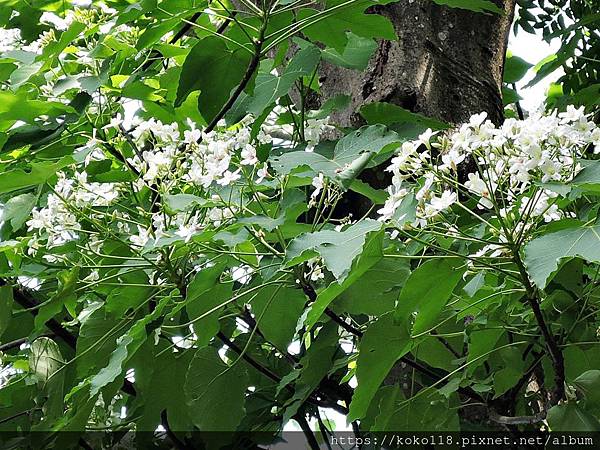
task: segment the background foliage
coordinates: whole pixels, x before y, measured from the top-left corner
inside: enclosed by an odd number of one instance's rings
[[[154,431],[161,425],[176,446],[190,445],[190,431],[240,431],[239,435],[215,435],[209,446],[239,448],[245,431],[262,431],[261,439],[274,440],[291,418],[300,425],[313,449],[317,442],[306,421],[314,417],[323,436],[334,427],[325,414],[332,409],[346,416],[357,434],[371,431],[504,429],[599,430],[597,392],[600,381],[598,354],[598,237],[599,135],[590,118],[599,112],[597,15],[592,2],[522,2],[515,26],[526,32],[541,28],[545,37],[559,36],[564,44],[555,57],[537,64],[535,82],[561,66],[566,73],[549,92],[547,107],[565,113],[548,127],[542,117],[496,129],[481,116],[450,137],[442,132],[451,126],[386,103],[369,104],[360,111],[367,125],[357,130],[337,128],[326,117],[349,103],[346,96],[333,97],[318,110],[307,109],[307,97],[319,93],[317,70],[322,61],[359,71],[365,68],[380,39],[396,39],[391,23],[368,9],[390,1],[358,0],[233,2],[184,0],[96,1],[2,1],[0,16],[0,159],[2,218],[0,233],[0,331],[3,381],[0,390],[0,430],[47,431],[45,445],[76,446],[80,436],[56,431],[117,430]],[[525,170],[532,179],[514,181],[506,166],[498,177],[464,178],[456,166],[492,168],[490,155],[475,144],[510,132],[514,125],[546,153]],[[531,66],[508,54],[504,90],[507,118],[522,116],[514,86]],[[389,168],[396,177],[389,191],[376,190],[358,177],[365,168]],[[434,0],[441,4],[487,14],[499,14],[498,6],[486,0]],[[366,217],[356,217],[338,206],[351,190],[372,205]],[[495,158],[524,157],[504,152],[521,148],[494,140]],[[390,369],[408,365],[400,379],[389,380]],[[452,145],[464,137],[470,143],[455,155]],[[508,203],[514,207],[512,219],[502,214]],[[139,442],[153,435],[139,433]]]

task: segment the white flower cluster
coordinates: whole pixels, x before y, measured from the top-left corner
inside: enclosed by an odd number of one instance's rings
[[[250,127],[246,126],[248,119],[244,119],[239,127],[235,127],[231,129],[224,129],[214,130],[209,133],[204,133],[196,129],[186,133],[185,142],[192,152],[189,170],[186,177],[192,183],[207,188],[215,183],[222,186],[227,186],[241,178],[241,166],[255,167],[259,162],[256,149],[256,144],[264,144],[272,141],[271,137],[265,133],[259,133],[255,144],[252,140]],[[263,172],[262,179],[267,174]],[[262,170],[267,170],[263,165]]]
[[[47,205],[43,208],[37,208],[32,211],[32,218],[27,222],[28,231],[37,230],[38,234],[30,244],[32,251],[39,245],[38,239],[47,239],[46,247],[50,248],[64,244],[79,237],[78,231],[82,229],[74,212],[74,208],[81,210],[87,207],[94,207],[107,206],[116,200],[119,194],[118,184],[87,182],[87,172],[75,172],[75,178],[67,179],[64,172],[59,172],[57,182],[54,188],[54,192],[49,194],[47,198]]]
[[[321,119],[314,118],[306,120],[304,128],[304,139],[306,140],[307,144],[305,151],[309,152],[313,152],[315,147],[320,141],[322,136],[325,132],[333,130],[335,128],[329,124],[329,117]]]
[[[171,173],[177,153],[180,137],[177,123],[169,124],[164,124],[160,121],[152,118],[147,121],[141,122],[131,133],[135,144],[141,153],[141,158],[137,155],[130,159],[129,162],[142,173],[143,180],[150,184],[154,184],[157,179],[168,177]]]
[[[409,181],[422,177],[415,195],[418,202],[417,219],[413,226],[424,226],[427,221],[448,208],[457,201],[459,192],[476,198],[480,209],[491,209],[496,207],[504,216],[514,209],[531,217],[541,216],[547,222],[561,217],[561,213],[553,201],[558,195],[548,188],[540,189],[530,198],[524,195],[535,184],[570,182],[581,168],[578,162],[588,147],[592,146],[595,154],[600,152],[600,129],[585,116],[584,109],[569,106],[564,113],[532,116],[525,120],[507,119],[499,128],[486,118],[486,113],[475,115],[457,130],[448,134],[438,134],[428,130],[415,141],[405,142],[386,170],[393,173],[392,184],[389,188],[389,196],[383,208],[379,210],[380,220],[387,221],[391,219],[404,198],[411,190]],[[467,161],[477,169],[467,174],[464,184],[458,181],[458,166]],[[496,198],[499,192],[501,199]]]
[[[21,33],[19,29],[8,29],[0,28],[0,53],[8,52],[13,50],[19,46],[21,41]]]

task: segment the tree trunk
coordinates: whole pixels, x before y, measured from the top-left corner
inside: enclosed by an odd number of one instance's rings
[[[368,103],[381,101],[396,104],[410,110],[454,124],[466,121],[472,114],[487,111],[491,120],[497,123],[502,122],[503,112],[501,89],[503,68],[508,38],[514,12],[515,0],[495,0],[496,4],[504,10],[506,14],[479,13],[437,5],[431,0],[404,0],[393,4],[374,8],[371,12],[382,14],[391,20],[398,36],[398,41],[381,41],[365,72],[361,72],[325,64],[320,71],[322,91],[324,99],[340,94],[351,94],[352,100],[349,108],[332,116],[333,122],[345,126],[360,126],[363,122],[358,112],[361,106]]]

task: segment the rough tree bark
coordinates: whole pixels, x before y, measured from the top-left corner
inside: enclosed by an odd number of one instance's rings
[[[320,80],[324,99],[339,94],[351,94],[352,100],[349,108],[333,115],[333,121],[344,126],[357,126],[363,124],[358,111],[363,104],[379,101],[394,103],[412,111],[452,123],[462,123],[475,113],[487,111],[491,120],[497,123],[502,121],[503,111],[501,93],[502,74],[508,38],[515,7],[515,0],[494,0],[497,5],[504,10],[506,14],[479,13],[437,5],[431,0],[403,0],[397,3],[377,8],[370,12],[381,14],[389,18],[394,25],[398,37],[398,41],[381,41],[365,72],[361,72],[325,64],[321,67]]]

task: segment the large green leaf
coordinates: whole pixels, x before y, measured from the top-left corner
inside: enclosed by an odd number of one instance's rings
[[[198,272],[189,284],[187,292],[186,301],[181,306],[185,305],[186,310],[190,319],[196,320],[193,326],[197,336],[196,346],[202,347],[208,344],[210,340],[219,330],[219,314],[222,309],[221,305],[230,297],[232,288],[231,283],[224,284],[219,283],[219,279],[225,268],[225,263],[220,263],[211,267],[205,268]]]
[[[7,120],[21,121],[33,123],[34,119],[42,115],[58,116],[61,113],[67,112],[74,113],[74,109],[68,105],[58,102],[38,100],[32,100],[27,98],[21,94],[17,94],[4,90],[0,92],[0,120],[4,121]]]
[[[149,334],[158,325],[153,323],[161,314],[166,303],[170,301],[170,297],[164,297],[157,305],[152,313],[139,320],[122,336],[117,341],[117,346],[111,355],[107,366],[103,367],[98,373],[91,378],[90,383],[90,396],[94,396],[99,393],[101,389],[111,383],[125,371],[124,365],[144,343]]]
[[[1,212],[0,219],[5,222],[10,221],[11,226],[14,231],[18,230],[25,222],[28,219],[31,212],[37,201],[37,196],[27,193],[12,197],[11,199],[6,202]]]
[[[219,356],[215,348],[210,347],[200,349],[196,352],[188,370],[184,387],[192,421],[201,431],[228,431],[235,430],[244,416],[244,411],[245,392],[248,386],[248,375],[243,365],[239,363],[232,366],[226,365]]]
[[[348,41],[347,32],[351,31],[355,35],[365,38],[379,38],[391,40],[396,40],[396,35],[392,23],[386,18],[378,14],[365,14],[364,11],[371,6],[389,3],[392,0],[382,1],[358,0],[354,2],[348,3],[343,0],[329,0],[326,7],[336,8],[335,12],[327,15],[314,24],[303,29],[303,34],[313,41],[319,41],[341,53]],[[306,19],[320,12],[314,9],[302,8],[298,15],[299,19]]]
[[[335,48],[327,48],[322,51],[322,55],[323,59],[339,66],[357,70],[365,70],[373,53],[377,48],[377,43],[372,39],[358,36],[353,33],[347,32],[348,41],[342,52],[338,52]]]
[[[297,151],[286,153],[272,159],[272,164],[275,170],[283,175],[287,175],[297,168],[303,166],[308,166],[316,173],[322,173],[327,177],[334,180],[344,188],[348,189],[359,173],[368,166],[372,158],[384,150],[392,150],[394,145],[402,140],[395,132],[387,130],[382,124],[363,127],[347,135],[338,141],[330,158],[317,151],[313,152]]]
[[[410,349],[411,340],[406,321],[395,322],[393,313],[387,313],[369,326],[360,343],[356,372],[358,384],[353,396],[347,421],[359,419],[365,416],[370,403],[381,384],[397,360],[407,353]]]
[[[43,183],[55,174],[61,169],[74,162],[73,157],[67,156],[56,162],[36,162],[32,163],[30,172],[27,172],[22,169],[15,169],[4,172],[2,182],[0,185],[0,193],[10,192],[15,190],[33,186]]]
[[[504,14],[504,11],[491,1],[487,0],[433,0],[436,4],[448,6],[453,8],[457,8],[464,9],[477,12],[493,12],[499,14]]]
[[[384,102],[372,102],[361,107],[360,112],[361,116],[370,124],[380,124],[389,125],[399,123],[405,123],[416,124],[436,130],[447,129],[449,125],[439,120],[427,117],[410,111],[397,105]]]
[[[230,115],[233,121],[237,121],[246,113],[252,114],[256,117],[260,116],[267,107],[289,92],[297,79],[304,76],[310,76],[314,71],[320,59],[321,54],[319,49],[315,46],[311,44],[302,49],[295,55],[287,66],[280,75],[276,75],[270,72],[263,71],[259,72],[256,78],[254,90],[252,95],[241,95],[238,101],[234,106]]]
[[[295,333],[296,325],[306,302],[306,298],[303,292],[298,289],[270,285],[260,290],[259,294],[251,303],[253,313],[259,329],[268,341],[273,343],[279,349],[286,350],[292,339]]]
[[[284,421],[286,421],[295,415],[298,410],[324,378],[331,368],[334,356],[338,348],[338,338],[337,327],[334,323],[324,327],[320,330],[316,339],[311,344],[306,353],[300,360],[300,368],[296,372],[292,372],[290,376],[282,380],[278,388],[280,390],[295,379],[294,388],[294,392],[291,398],[287,400],[285,406]]]
[[[573,381],[573,385],[577,388],[578,392],[582,393],[585,400],[586,409],[597,414],[600,410],[600,370],[595,369],[586,371],[580,375]]]
[[[554,406],[548,410],[547,417],[548,424],[552,432],[596,432],[600,431],[600,424],[596,418],[580,408],[573,402]]]
[[[88,375],[95,369],[107,365],[111,353],[116,346],[116,337],[118,332],[122,330],[118,326],[118,318],[112,314],[108,314],[99,301],[95,303],[90,303],[89,307],[81,312],[82,321],[76,346],[76,358],[75,362],[76,372],[78,377],[84,377]]]
[[[335,302],[335,307],[352,314],[363,314],[377,316],[394,309],[396,301],[404,283],[410,274],[410,263],[405,259],[383,258],[363,273],[353,285],[338,296]]]
[[[175,106],[180,106],[191,92],[199,90],[198,107],[201,114],[206,121],[212,120],[229,98],[231,92],[240,82],[250,61],[248,53],[238,49],[233,51],[228,49],[224,40],[217,37],[207,37],[196,44],[189,53],[182,67],[175,103]]]
[[[13,287],[9,285],[0,286],[0,338],[7,329],[11,319],[12,314],[13,300]]]
[[[303,234],[292,241],[287,248],[285,266],[290,267],[298,264],[320,255],[325,265],[334,275],[338,282],[342,283],[349,273],[353,262],[361,253],[366,242],[367,234],[381,229],[382,223],[373,220],[367,219],[352,225],[343,231],[324,230],[317,232]]]
[[[63,359],[58,344],[48,337],[40,337],[33,341],[31,345],[29,357],[29,368],[31,373],[35,375],[37,381],[43,385],[48,382],[51,376],[60,369],[63,364]]]
[[[576,257],[580,257],[590,262],[600,262],[600,224],[590,226],[581,226],[564,229],[556,232],[546,234],[534,239],[527,244],[524,250],[525,255],[524,262],[532,281],[540,288],[544,288],[553,274],[564,261]]]
[[[523,59],[508,52],[505,63],[504,68],[503,81],[506,83],[515,83],[523,78],[532,65]]]
[[[316,300],[311,306],[304,323],[307,329],[313,327],[334,299],[344,292],[351,291],[356,282],[371,268],[380,261],[383,255],[382,249],[383,237],[383,230],[375,232],[370,232],[367,236],[360,255],[353,261],[349,274],[343,281],[334,281],[326,288],[318,294]]]
[[[413,334],[422,333],[434,325],[437,318],[440,314],[466,269],[462,263],[452,259],[434,259],[428,261],[413,271],[407,280],[400,294],[397,307],[395,312],[397,320],[409,320],[411,316],[416,315],[412,329]]]

